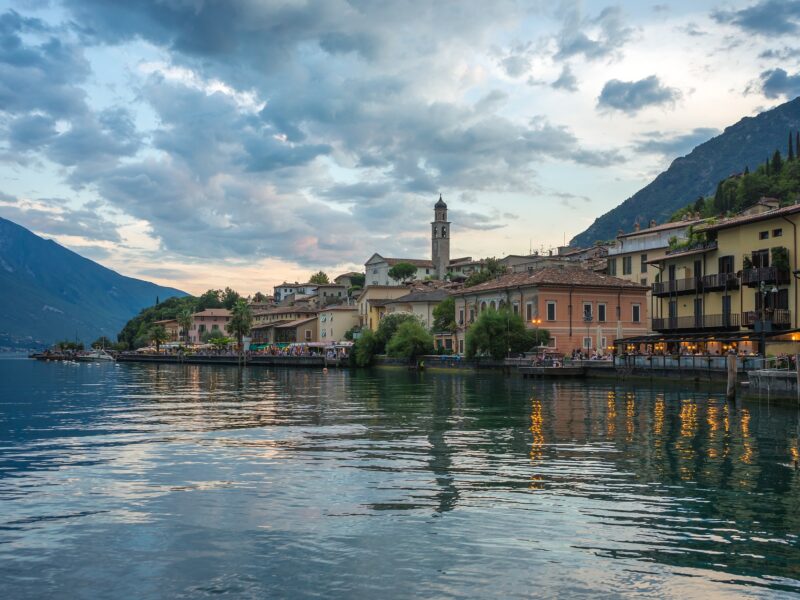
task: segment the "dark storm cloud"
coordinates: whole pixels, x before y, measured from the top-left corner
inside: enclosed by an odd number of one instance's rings
[[[634,145],[635,151],[657,154],[672,158],[686,155],[697,146],[707,141],[721,132],[717,129],[711,128],[696,128],[687,133],[678,134],[655,131],[645,133]]]
[[[775,35],[793,34],[799,32],[798,22],[800,18],[800,0],[763,0],[762,1],[742,9],[736,10],[715,10],[712,14],[712,18],[720,23],[734,25],[747,32],[766,36]]]
[[[672,104],[681,97],[679,90],[662,85],[657,76],[653,75],[638,81],[627,82],[614,79],[606,82],[598,98],[597,106],[601,109],[612,109],[630,114],[634,114],[645,107]]]

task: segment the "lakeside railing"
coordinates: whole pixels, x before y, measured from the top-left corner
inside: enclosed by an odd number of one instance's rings
[[[673,355],[619,355],[614,357],[614,367],[621,368],[656,369],[667,370],[698,370],[727,371],[727,355],[714,356],[702,355],[684,355],[677,357]],[[738,371],[746,371],[764,368],[765,362],[764,358],[759,356],[736,356]]]

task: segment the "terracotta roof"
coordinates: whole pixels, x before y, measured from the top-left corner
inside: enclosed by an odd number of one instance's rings
[[[800,204],[796,204],[770,210],[757,214],[741,215],[722,220],[715,223],[709,223],[695,228],[695,231],[710,231],[723,229],[740,225],[784,216],[800,212]]]
[[[337,276],[334,280],[335,281],[341,278],[346,277],[351,277],[360,275],[363,273],[355,272],[347,272]]]
[[[393,301],[392,299],[386,299],[383,298],[379,299],[371,299],[366,301],[372,306],[381,307],[379,306],[384,306],[389,303]]]
[[[206,309],[202,311],[193,314],[193,317],[199,317],[197,316],[208,317],[231,317],[231,311],[227,309],[220,309],[216,308],[214,309]]]
[[[166,319],[162,320],[154,321],[153,324],[157,324],[176,323],[177,325],[177,319]]]
[[[257,329],[265,329],[278,326],[279,325],[290,322],[289,320],[280,320],[269,323],[253,325],[250,330]]]
[[[332,305],[319,310],[319,312],[336,311],[355,311],[359,309],[354,305]]]
[[[399,263],[409,263],[419,268],[432,268],[433,264],[431,260],[419,259],[397,258],[384,258],[384,260],[390,267],[395,265]]]
[[[429,291],[416,291],[400,297],[396,299],[389,300],[386,304],[419,302],[439,302],[452,295],[444,289],[436,289]]]
[[[515,273],[504,275],[494,280],[458,291],[454,295],[463,296],[488,291],[532,285],[555,286],[601,287],[623,287],[644,290],[649,288],[633,282],[602,274],[587,269],[576,267],[545,267],[529,272]]]
[[[284,329],[287,328],[293,328],[310,322],[317,319],[316,315],[309,318],[300,319],[288,322],[282,323],[276,326],[276,328]]]
[[[633,231],[615,236],[618,238],[622,238],[659,232],[667,230],[683,228],[699,223],[703,223],[704,219],[694,219],[687,221],[680,221],[664,223],[653,227],[643,228],[638,231]]]
[[[260,316],[273,314],[300,313],[316,313],[317,309],[307,307],[293,306],[289,306],[285,307],[280,307],[259,313]]]

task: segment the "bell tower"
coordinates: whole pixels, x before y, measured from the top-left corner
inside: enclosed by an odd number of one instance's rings
[[[450,223],[447,219],[447,206],[440,195],[439,199],[434,208],[434,220],[431,224],[432,228],[432,249],[431,256],[436,278],[442,280],[447,273],[450,261]]]

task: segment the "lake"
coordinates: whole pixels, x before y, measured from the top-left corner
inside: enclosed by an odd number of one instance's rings
[[[794,403],[726,402],[721,391],[600,381],[548,382],[485,374],[410,372],[404,370],[332,371],[173,365],[44,363],[23,359],[0,359],[0,598],[242,598],[573,597],[727,598],[778,597],[800,592],[800,471],[796,469],[800,416]]]

